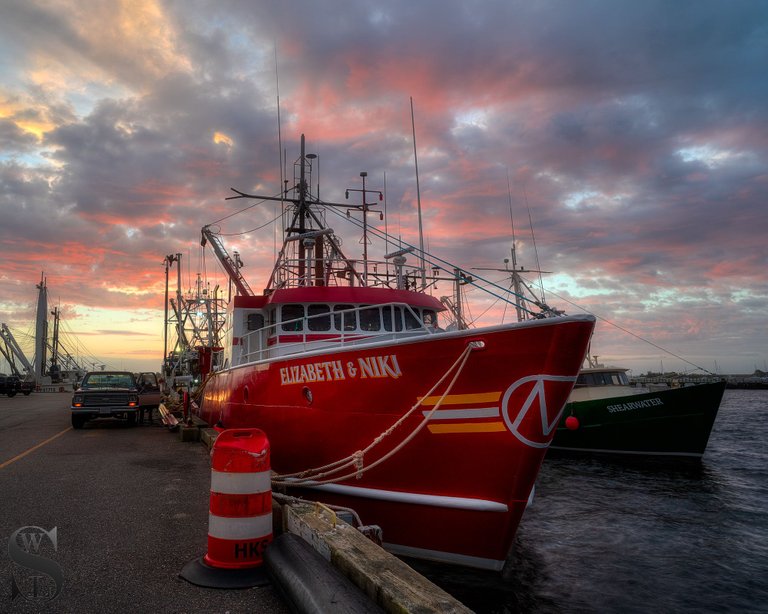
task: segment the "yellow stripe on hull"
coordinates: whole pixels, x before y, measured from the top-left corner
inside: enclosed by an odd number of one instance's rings
[[[431,433],[435,434],[452,433],[462,433],[501,432],[507,430],[503,422],[484,422],[480,423],[476,422],[474,423],[452,423],[428,424],[427,427]]]

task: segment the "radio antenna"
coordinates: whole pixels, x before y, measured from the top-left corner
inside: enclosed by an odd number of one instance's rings
[[[282,212],[284,208],[284,204],[282,201],[284,194],[284,176],[283,153],[281,133],[281,120],[280,107],[279,84],[278,58],[277,51],[277,44],[275,40],[274,45],[275,77],[276,81],[277,122],[278,126],[279,167],[280,179],[279,191],[281,195],[281,201],[280,206]],[[273,253],[277,255],[277,241],[275,228],[273,231]]]
[[[412,124],[414,154],[417,192],[418,222],[419,238],[420,262],[422,285],[422,290],[426,290],[426,268],[424,256],[424,245],[422,219],[422,212],[420,194],[419,176],[417,152],[414,115],[413,98],[410,96],[410,104]]]

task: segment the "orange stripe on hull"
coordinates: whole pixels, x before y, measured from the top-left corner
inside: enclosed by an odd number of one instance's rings
[[[488,392],[486,393],[465,394],[453,395],[447,395],[441,405],[448,405],[469,404],[495,402],[501,398],[501,392]],[[427,397],[420,397],[417,399],[422,400],[422,405],[427,406],[433,406],[437,404],[441,397],[439,396],[431,396]]]

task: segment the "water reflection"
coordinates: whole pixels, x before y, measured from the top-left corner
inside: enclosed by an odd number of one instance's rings
[[[503,574],[465,570],[413,561],[407,562],[477,612],[646,612],[655,610],[681,612],[722,611],[756,611],[768,606],[768,480],[768,466],[765,442],[768,435],[768,392],[727,391],[704,461],[680,462],[637,458],[548,456],[539,477],[534,504],[527,510]]]

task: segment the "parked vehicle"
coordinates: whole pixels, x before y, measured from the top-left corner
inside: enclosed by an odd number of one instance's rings
[[[73,396],[71,408],[73,428],[80,429],[90,419],[102,417],[110,417],[124,419],[131,425],[135,425],[140,404],[139,391],[135,377],[131,372],[113,371],[94,371],[86,374]]]
[[[34,387],[33,383],[22,379],[15,375],[10,375],[0,374],[0,395],[4,394],[10,397],[14,397],[16,394],[21,393],[27,396],[33,391]]]
[[[139,404],[142,409],[153,409],[158,407],[161,401],[161,391],[159,382],[156,373],[150,372],[143,372],[138,374],[137,378],[137,383],[139,394]]]

